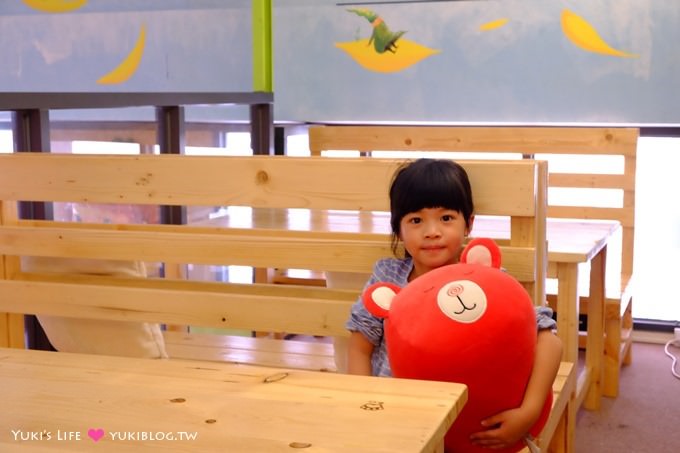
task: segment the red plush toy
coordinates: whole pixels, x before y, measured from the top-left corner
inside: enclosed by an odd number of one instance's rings
[[[435,269],[416,279],[403,288],[387,283],[377,283],[367,288],[363,295],[363,302],[370,313],[385,319],[384,327],[392,372],[395,377],[465,383],[468,387],[468,402],[447,434],[445,443],[448,452],[490,452],[469,442],[470,435],[484,429],[480,422],[487,417],[521,405],[533,365],[537,336],[535,311],[529,294],[514,278],[500,269],[500,251],[494,241],[487,239],[475,239],[468,244],[461,257],[460,263]],[[547,396],[542,415],[530,431],[533,436],[537,435],[547,420],[552,402],[552,393]],[[524,442],[518,442],[513,448],[499,451],[515,452],[524,447]]]

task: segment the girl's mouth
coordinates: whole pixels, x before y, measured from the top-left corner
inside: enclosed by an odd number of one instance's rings
[[[445,248],[444,246],[425,246],[420,249],[427,251],[436,251],[441,250]]]

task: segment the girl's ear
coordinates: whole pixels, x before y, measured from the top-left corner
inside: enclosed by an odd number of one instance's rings
[[[473,228],[475,217],[473,213],[468,220],[465,232],[465,236],[469,236],[470,235]]]
[[[497,244],[491,238],[475,238],[468,243],[461,255],[460,262],[470,264],[479,264],[500,269],[501,261],[501,253]]]
[[[366,288],[362,294],[362,300],[365,307],[370,313],[379,318],[388,318],[391,304],[395,296],[402,289],[398,286],[387,282],[377,282]]]

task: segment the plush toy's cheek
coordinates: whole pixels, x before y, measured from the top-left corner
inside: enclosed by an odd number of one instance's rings
[[[442,312],[451,319],[463,323],[474,323],[483,316],[487,308],[487,298],[485,293],[481,287],[475,282],[468,280],[457,280],[445,284],[439,291],[437,295],[437,303]]]
[[[392,301],[395,296],[395,292],[391,288],[383,286],[376,289],[372,292],[371,297],[377,306],[386,311],[389,311]]]
[[[377,282],[366,288],[362,296],[363,303],[366,309],[373,315],[380,318],[385,318],[389,316],[389,312],[392,302],[396,295],[401,290],[398,286],[391,283]]]

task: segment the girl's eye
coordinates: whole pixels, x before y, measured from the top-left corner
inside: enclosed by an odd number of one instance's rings
[[[421,219],[417,217],[412,217],[414,218],[409,219],[409,222],[413,224],[419,224],[421,220]]]
[[[447,214],[447,215],[442,216],[442,220],[446,222],[449,222],[454,220],[454,217],[451,215]]]

